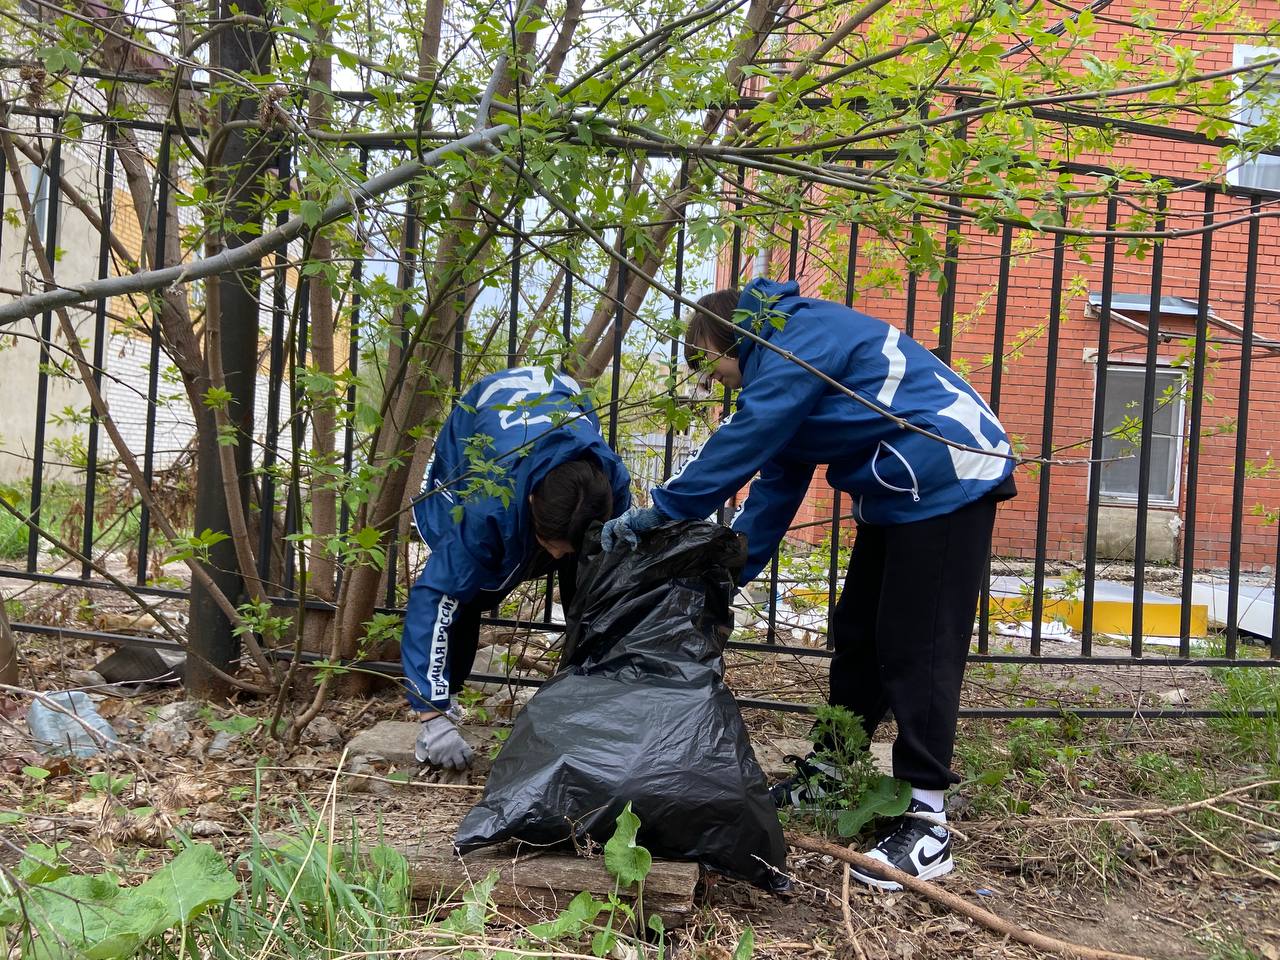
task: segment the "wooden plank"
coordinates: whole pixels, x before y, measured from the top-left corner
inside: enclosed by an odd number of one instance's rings
[[[484,879],[494,869],[500,875],[492,897],[500,913],[520,920],[553,918],[579,893],[585,890],[602,900],[615,890],[615,882],[599,856],[589,859],[561,852],[541,852],[529,847],[502,846],[473,852],[461,859],[454,856],[451,847],[423,843],[401,849],[409,864],[414,900],[433,901],[446,898]],[[700,875],[697,864],[655,860],[644,886],[644,909],[647,914],[658,914],[669,928],[687,922],[694,910],[694,893]]]

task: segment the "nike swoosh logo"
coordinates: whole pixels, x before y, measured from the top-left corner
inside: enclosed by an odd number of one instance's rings
[[[927,867],[938,861],[950,852],[950,841],[949,841],[932,855],[926,855],[922,852],[919,856],[919,862],[921,867]]]

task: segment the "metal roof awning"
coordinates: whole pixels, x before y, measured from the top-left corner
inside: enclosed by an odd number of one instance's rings
[[[1151,315],[1151,300],[1149,294],[1141,293],[1113,292],[1110,307],[1110,319],[1146,337],[1149,332],[1148,324],[1134,318],[1131,314]],[[1161,296],[1156,317],[1172,316],[1198,318],[1200,305],[1197,301],[1175,296]],[[1243,345],[1244,330],[1238,325],[1219,316],[1210,306],[1206,313],[1206,319],[1209,326],[1226,331],[1230,336],[1210,338],[1207,342],[1218,344]],[[1265,356],[1280,356],[1280,342],[1260,336],[1255,328],[1252,339],[1253,349],[1262,351]],[[1091,290],[1087,296],[1086,314],[1091,317],[1102,317],[1102,294]],[[1182,331],[1158,330],[1157,335],[1160,340],[1167,342],[1184,339],[1187,334]]]
[[[1111,310],[1144,313],[1151,313],[1151,303],[1149,294],[1135,293],[1112,293]],[[1196,317],[1200,306],[1196,301],[1177,296],[1161,296],[1159,303],[1159,314],[1166,315]],[[1089,306],[1099,311],[1102,304],[1102,293],[1090,291],[1088,295]]]

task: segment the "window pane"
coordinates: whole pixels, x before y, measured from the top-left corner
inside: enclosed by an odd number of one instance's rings
[[[1101,494],[1106,497],[1130,500],[1137,500],[1140,464],[1139,447],[1141,437],[1143,394],[1146,377],[1142,369],[1118,367],[1108,369],[1103,425],[1106,436],[1101,445]],[[1181,422],[1182,406],[1178,392],[1181,381],[1181,372],[1162,370],[1155,374],[1155,401],[1152,414],[1151,467],[1147,493],[1153,502],[1173,503],[1181,462]]]

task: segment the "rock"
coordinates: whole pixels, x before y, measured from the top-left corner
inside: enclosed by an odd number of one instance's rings
[[[348,755],[371,761],[386,761],[403,768],[421,768],[414,755],[415,745],[420,725],[417,721],[383,721],[359,733],[348,742]],[[465,740],[478,752],[473,770],[488,769],[487,756],[496,739],[493,728],[464,724],[460,727]]]
[[[106,681],[100,674],[92,670],[82,670],[76,669],[68,672],[68,678],[74,686],[78,688],[89,689],[97,688],[105,685]]]
[[[340,747],[344,739],[341,729],[333,720],[325,716],[316,716],[304,731],[301,738],[302,743],[325,749],[336,749]]]
[[[192,739],[190,728],[186,721],[177,716],[148,725],[143,735],[143,743],[160,754],[170,756],[183,753],[190,744]]]
[[[1162,691],[1157,694],[1158,699],[1171,706],[1183,705],[1189,703],[1191,699],[1187,691],[1181,688],[1173,688],[1173,689]]]
[[[185,700],[180,700],[162,706],[155,712],[156,719],[160,721],[169,721],[174,720],[191,721],[198,717],[202,708],[201,704],[195,701]]]
[[[226,755],[229,751],[232,745],[239,739],[239,735],[228,731],[220,731],[214,737],[210,743],[206,751],[206,756],[211,757],[218,757]]]
[[[190,825],[189,832],[192,837],[203,838],[215,837],[220,836],[224,833],[224,829],[222,825],[212,820],[203,819],[196,821]]]

